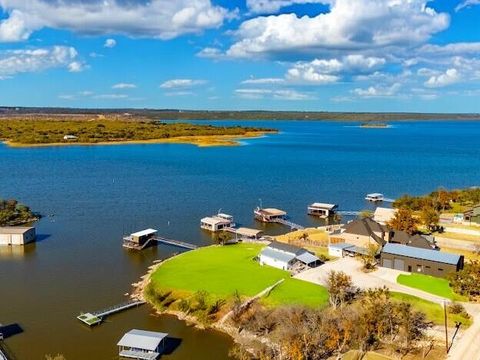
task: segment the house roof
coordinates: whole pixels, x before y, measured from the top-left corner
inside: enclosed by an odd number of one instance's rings
[[[149,229],[143,230],[138,232],[132,233],[131,236],[139,237],[148,235],[152,235],[158,232],[156,231],[158,230],[152,229],[151,228]]]
[[[32,227],[0,227],[0,234],[23,234],[34,228]]]
[[[368,197],[383,197],[383,194],[381,193],[371,193],[366,195]]]
[[[260,234],[264,232],[261,230],[248,228],[242,227],[240,227],[236,229],[236,233],[240,235],[251,237],[256,237],[260,235]]]
[[[435,250],[425,249],[409,246],[398,244],[387,243],[383,248],[381,252],[389,254],[404,256],[412,258],[427,260],[448,264],[457,265],[460,260],[461,256],[459,255],[442,252]]]
[[[285,243],[274,241],[268,245],[268,247],[276,250],[298,255],[306,251],[305,249],[292,245]]]
[[[307,251],[305,251],[305,252],[297,256],[296,258],[300,261],[307,265],[320,260],[319,259],[317,256],[316,256],[312,254]]]
[[[309,208],[317,208],[331,210],[335,209],[337,206],[338,205],[334,204],[323,203],[316,202],[310,205],[309,204]]]
[[[265,214],[273,216],[282,216],[286,215],[286,212],[282,210],[274,208],[262,208],[264,209],[260,209],[259,211]]]
[[[296,255],[295,254],[283,252],[269,247],[265,247],[261,252],[261,255],[264,256],[283,262],[287,263],[294,259],[295,259]]]
[[[345,227],[345,232],[351,234],[366,236],[370,236],[374,239],[381,244],[385,243],[382,239],[375,235],[376,232],[383,233],[387,233],[389,230],[388,226],[382,225],[375,221],[370,218],[363,219],[355,220],[349,223]]]
[[[142,349],[150,351],[155,351],[158,347],[162,340],[168,336],[168,334],[159,332],[148,331],[133,329],[126,333],[117,344],[119,346],[130,347]]]
[[[342,249],[342,250],[345,249],[349,248],[354,247],[354,245],[346,243],[336,243],[334,244],[329,244],[328,246],[329,248]]]

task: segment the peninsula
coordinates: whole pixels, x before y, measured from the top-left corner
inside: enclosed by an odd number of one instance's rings
[[[277,130],[235,126],[223,127],[204,124],[198,125],[183,123],[170,123],[134,117],[128,114],[120,115],[108,115],[97,114],[93,115],[69,115],[10,117],[0,119],[0,139],[10,146],[24,147],[47,146],[111,144],[140,143],[186,143],[201,146],[212,146],[239,145],[238,140],[244,138],[258,137],[268,133],[273,133]]]

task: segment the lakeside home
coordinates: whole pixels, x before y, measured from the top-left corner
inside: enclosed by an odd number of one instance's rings
[[[0,227],[0,246],[8,246],[10,245],[15,246],[19,246],[27,244],[31,242],[35,241],[36,236],[36,232],[34,227]]]
[[[292,270],[300,262],[300,267],[305,266],[310,267],[314,267],[318,265],[320,261],[319,258],[307,250],[299,247],[288,244],[277,242],[276,241],[271,243],[260,252],[259,259],[260,265],[266,265],[285,270]]]

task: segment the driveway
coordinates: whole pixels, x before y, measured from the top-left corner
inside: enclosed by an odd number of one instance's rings
[[[441,304],[445,301],[451,301],[431,294],[426,292],[401,285],[396,283],[396,279],[399,274],[408,274],[408,273],[392,269],[380,267],[375,272],[365,273],[361,270],[362,266],[361,262],[351,257],[345,257],[334,261],[330,261],[316,268],[309,269],[294,276],[295,278],[321,285],[326,285],[328,274],[331,270],[338,271],[342,271],[351,276],[354,285],[362,289],[381,287],[386,286],[392,291],[400,292],[408,294],[433,302]]]

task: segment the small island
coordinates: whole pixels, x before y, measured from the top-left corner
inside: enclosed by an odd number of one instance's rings
[[[30,208],[27,206],[19,203],[17,200],[13,199],[4,200],[0,199],[0,226],[14,226],[23,225],[35,222],[39,219],[39,215],[32,212]]]
[[[387,128],[389,127],[388,123],[382,122],[370,121],[368,122],[364,122],[360,124],[360,127],[363,128]]]
[[[201,146],[230,146],[239,144],[239,139],[245,138],[258,137],[268,133],[275,133],[277,130],[250,127],[232,126],[224,127],[209,125],[199,125],[188,123],[165,122],[132,117],[128,115],[115,116],[91,115],[34,117],[16,117],[0,119],[0,139],[9,146],[24,147],[47,146],[111,144],[140,143],[186,143]]]

